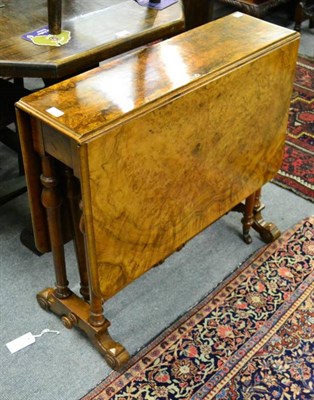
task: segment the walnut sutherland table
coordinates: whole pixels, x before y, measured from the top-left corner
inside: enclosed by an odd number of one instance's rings
[[[33,220],[41,200],[47,215],[50,242],[55,266],[56,288],[48,288],[38,294],[39,305],[60,315],[66,327],[76,326],[84,331],[112,368],[119,369],[129,358],[127,351],[108,334],[109,321],[103,315],[103,302],[174,251],[213,222],[247,199],[243,227],[248,241],[248,229],[258,216],[256,192],[275,175],[281,163],[299,39],[300,34],[239,13],[234,14],[152,46],[147,46],[108,62],[99,67],[21,99],[17,104],[17,116]],[[81,298],[68,288],[63,245],[66,237],[74,237],[81,280]],[[36,240],[42,234],[35,228]],[[271,232],[273,224],[264,229]]]

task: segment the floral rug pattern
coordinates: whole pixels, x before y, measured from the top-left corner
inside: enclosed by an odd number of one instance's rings
[[[314,60],[299,57],[297,65],[292,97],[290,107],[286,142],[283,162],[280,169],[273,182],[309,200],[314,202]]]
[[[314,398],[314,382],[313,377],[314,355],[314,290],[299,308],[294,314],[278,332],[256,354],[226,386],[216,397],[216,399],[262,399],[266,400],[279,399],[309,399]]]
[[[82,400],[137,399],[141,400],[148,399],[223,399],[227,400],[250,399],[307,399],[314,398],[314,247],[314,216],[303,221],[293,229],[285,233],[274,243],[264,248],[253,258],[249,260],[196,307],[189,312],[138,354],[130,360],[129,364],[122,373],[114,372],[94,390],[85,396]]]

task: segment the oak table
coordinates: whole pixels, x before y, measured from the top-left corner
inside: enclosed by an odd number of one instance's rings
[[[238,13],[229,16],[107,62],[100,67],[25,97],[17,103],[17,115],[31,208],[33,215],[40,205],[40,196],[47,217],[56,277],[56,288],[47,288],[37,295],[39,304],[59,315],[67,328],[75,326],[83,330],[112,367],[118,369],[130,358],[123,346],[112,339],[108,333],[109,322],[103,315],[103,302],[169,255],[216,220],[247,199],[243,224],[246,235],[251,225],[259,189],[275,175],[281,164],[299,40],[299,33]],[[68,228],[72,230],[81,278],[81,298],[68,288],[63,241]],[[59,217],[61,213],[72,216],[71,220]],[[42,234],[35,228],[35,236]],[[64,206],[71,212],[63,213]]]
[[[63,1],[62,16],[62,29],[71,31],[71,39],[69,43],[61,47],[37,46],[28,41],[21,39],[22,35],[48,25],[47,2],[40,0],[0,0],[4,5],[0,10],[0,76],[21,77],[38,77],[50,79],[60,79],[68,75],[72,75],[96,65],[103,60],[147,43],[174,35],[184,29],[183,7],[181,1],[161,11],[151,9],[139,6],[134,0],[125,0]]]

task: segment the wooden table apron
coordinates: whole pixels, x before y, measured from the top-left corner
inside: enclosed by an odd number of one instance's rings
[[[26,97],[17,103],[17,110],[23,153],[34,158],[36,165],[25,166],[31,197],[39,197],[41,190],[39,177],[42,172],[43,198],[52,227],[58,231],[50,234],[56,247],[55,256],[56,273],[59,277],[56,292],[51,289],[40,296],[46,307],[63,316],[68,326],[77,325],[87,332],[93,342],[99,349],[98,328],[105,325],[100,350],[113,368],[119,368],[128,357],[123,347],[114,347],[108,338],[107,328],[109,324],[102,314],[102,301],[109,298],[246,198],[254,202],[256,192],[275,175],[281,163],[299,39],[298,33],[237,13],[107,63],[98,68]],[[90,306],[70,292],[67,286],[61,239],[56,238],[61,230],[57,214],[61,198],[55,190],[57,179],[52,160],[57,160],[67,167],[69,181],[80,182],[80,191],[69,197],[81,196],[83,215],[81,230],[85,236],[86,260],[86,285],[90,287]],[[64,113],[59,117],[54,117],[46,111],[53,106]],[[77,204],[74,223],[78,227]],[[113,354],[107,347],[116,349]]]

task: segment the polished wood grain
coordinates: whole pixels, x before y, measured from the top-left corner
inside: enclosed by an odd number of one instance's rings
[[[285,134],[287,109],[291,93],[285,89],[292,78],[291,71],[283,78],[283,86],[278,87],[273,83],[279,80],[284,65],[289,63],[290,49],[281,58],[269,56],[241,68],[237,74],[222,77],[142,117],[137,118],[86,145],[88,150],[91,205],[90,216],[93,220],[93,232],[97,262],[93,271],[98,277],[101,296],[108,298],[169,254],[179,246],[209,225],[272,178],[280,167]],[[282,102],[276,102],[270,111],[268,105],[275,96],[279,96]],[[229,104],[223,97],[228,92]],[[222,119],[221,110],[228,116]],[[187,109],[190,115],[186,119]]]
[[[82,1],[74,0],[62,2],[62,29],[71,31],[71,41],[62,47],[37,46],[20,38],[23,34],[48,25],[48,19],[47,2],[39,0],[26,1],[22,0],[3,0],[4,7],[0,8],[0,76],[11,76],[20,77],[31,76],[55,79],[73,74],[96,65],[101,61],[105,59],[158,39],[169,37],[184,29],[184,19],[181,1],[161,11],[154,10],[139,6],[134,0],[110,0]]]
[[[202,230],[247,198],[242,227],[246,241],[250,241],[248,234],[249,228],[255,224],[255,215],[260,212],[260,188],[275,175],[281,163],[299,39],[298,33],[237,13],[152,46],[148,46],[105,63],[100,67],[28,96],[17,103],[20,136],[32,137],[34,152],[44,160],[57,159],[71,169],[80,182],[82,201],[81,229],[85,236],[86,264],[90,294],[90,314],[87,321],[81,321],[76,312],[67,311],[70,315],[67,325],[72,321],[84,330],[91,324],[96,330],[107,323],[102,313],[102,303],[153,266],[157,264]],[[64,311],[64,300],[58,291],[64,291],[63,257],[56,271],[59,277],[59,286],[40,295],[40,301],[60,316],[59,306]],[[48,221],[51,230],[59,226],[58,214],[54,211]],[[54,106],[64,114],[53,117],[48,110]],[[47,169],[46,179],[54,184],[54,171]],[[111,359],[115,351],[108,353],[105,347],[101,354]],[[75,310],[82,301],[75,298]],[[51,208],[57,208],[55,196]],[[119,353],[126,357],[125,351],[120,348]],[[70,302],[73,294],[67,292]],[[121,366],[119,359],[113,361]]]
[[[120,59],[106,62],[100,67],[31,95],[21,104],[34,115],[45,118],[46,122],[68,137],[79,143],[83,143],[99,135],[124,121],[151,110],[180,96],[194,86],[216,78],[243,64],[247,63],[254,59],[258,51],[261,56],[277,46],[276,42],[295,40],[295,32],[243,15],[239,18],[232,15],[222,20],[218,20],[172,38],[155,46],[148,46],[123,56],[123,63]],[[46,110],[53,106],[65,113],[57,118],[50,115]],[[251,25],[254,32],[250,38],[247,31]]]

